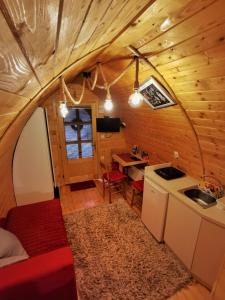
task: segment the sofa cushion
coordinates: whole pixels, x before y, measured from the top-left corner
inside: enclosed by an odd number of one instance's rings
[[[67,238],[62,215],[61,211],[60,200],[50,200],[43,202],[16,207],[11,210],[8,215],[6,225],[6,229],[12,232],[16,235],[23,245],[29,255],[32,256],[38,255],[68,245]]]
[[[12,233],[2,228],[0,228],[0,242],[1,240],[0,247],[0,267],[1,267],[20,261],[28,258],[28,256],[22,245],[16,236]]]
[[[0,269],[0,276],[1,280],[0,289],[0,299],[3,300],[61,300],[65,299],[68,300],[76,300],[75,283],[73,264],[73,259],[71,250],[68,246],[66,247],[60,248],[50,252],[36,256],[22,262],[8,266],[8,267]]]

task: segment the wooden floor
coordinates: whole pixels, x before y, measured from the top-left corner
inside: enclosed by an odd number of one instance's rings
[[[95,181],[96,187],[72,192],[70,189],[70,185],[63,186],[60,191],[61,204],[63,213],[64,215],[75,211],[100,205],[105,203],[109,203],[107,191],[104,200],[103,197],[102,184],[99,180]],[[141,214],[141,205],[142,201],[141,196],[137,195],[134,202],[133,210],[139,215]],[[130,205],[131,199],[131,195],[132,191],[130,186],[128,184],[126,188],[127,201]],[[123,197],[120,193],[117,193],[112,195],[112,203]]]
[[[96,187],[72,192],[70,190],[70,186],[68,185],[62,187],[60,193],[62,210],[64,215],[70,213],[84,209],[108,203],[108,197],[107,193],[104,200],[102,194],[102,185],[100,181],[96,181]],[[210,300],[210,294],[208,290],[199,283],[194,284],[186,287],[181,290],[171,297],[170,300]],[[141,212],[141,199],[137,196],[134,204],[133,209],[139,216]],[[131,190],[129,186],[127,188],[127,201],[130,205],[131,197]],[[119,194],[115,194],[112,198],[112,202],[116,201],[123,196]]]

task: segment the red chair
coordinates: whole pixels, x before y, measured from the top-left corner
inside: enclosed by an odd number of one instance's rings
[[[105,163],[104,158],[102,159],[100,159],[100,165],[102,173],[103,187],[103,197],[105,197],[105,192],[106,188],[108,188],[109,198],[109,203],[111,203],[112,194],[115,193],[122,192],[124,196],[125,200],[126,198],[126,184],[127,176],[121,172],[117,169],[113,169],[113,171],[110,166]]]
[[[138,194],[143,193],[144,184],[144,180],[136,180],[138,181],[133,181],[132,184],[132,189],[133,189],[131,202],[131,206],[133,206],[134,198],[136,193]]]

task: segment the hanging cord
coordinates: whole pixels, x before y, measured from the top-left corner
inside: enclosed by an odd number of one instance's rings
[[[139,57],[137,56],[135,56],[134,60],[135,58],[136,67],[135,76],[134,89],[134,90],[138,90],[139,86],[138,76],[139,74]]]
[[[65,83],[64,78],[61,77],[61,83],[64,97],[66,95],[71,102],[75,105],[79,105],[81,102],[83,98],[85,89],[86,80],[85,76],[83,79],[82,90],[79,100],[75,100],[70,93],[70,92],[67,87]]]
[[[90,90],[94,90],[97,82],[98,76],[98,69],[96,66],[95,71],[95,73],[93,82],[91,82],[91,78],[89,76],[87,79],[87,83],[88,87]]]
[[[107,99],[111,99],[111,96],[109,84],[106,88],[107,94],[106,98],[107,96]]]
[[[95,73],[94,80],[91,84],[91,79],[89,78],[87,82],[90,89],[90,85],[92,90],[96,87],[100,89],[104,89],[106,90],[118,82],[125,74],[128,70],[133,64],[135,62],[135,58],[134,57],[131,61],[124,69],[120,74],[118,77],[117,77],[110,83],[107,82],[106,77],[103,70],[101,63],[97,63],[95,70]],[[101,85],[97,84],[98,74],[100,73],[104,82],[104,85]]]
[[[60,96],[62,100],[60,100],[66,103],[67,101],[64,89],[64,83],[63,85],[64,80],[63,77],[60,77]]]

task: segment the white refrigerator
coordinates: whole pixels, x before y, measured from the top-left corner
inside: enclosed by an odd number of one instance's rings
[[[166,216],[167,209],[168,203],[168,196],[169,196],[168,192],[156,184],[146,177],[145,176],[144,185],[143,201],[141,219],[147,228],[159,242],[163,241],[164,232]]]

